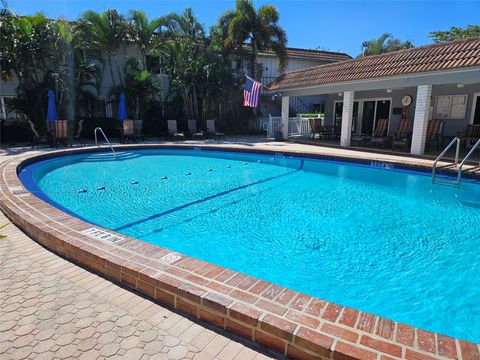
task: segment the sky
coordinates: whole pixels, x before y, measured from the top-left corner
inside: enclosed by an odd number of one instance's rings
[[[345,52],[352,56],[360,54],[360,46],[363,41],[378,37],[386,32],[402,40],[410,40],[417,46],[431,43],[428,32],[448,29],[452,26],[463,27],[469,24],[480,25],[480,1],[362,1],[280,0],[260,1],[253,2],[258,7],[265,4],[273,4],[280,11],[280,25],[286,30],[288,37],[288,46],[302,48]],[[144,10],[152,18],[172,12],[180,12],[190,6],[201,23],[208,27],[214,24],[223,12],[234,7],[235,0],[133,0],[7,0],[9,8],[18,14],[25,15],[41,12],[52,18],[63,17],[71,20],[76,18],[87,9],[98,11],[114,8],[125,14],[131,9]]]

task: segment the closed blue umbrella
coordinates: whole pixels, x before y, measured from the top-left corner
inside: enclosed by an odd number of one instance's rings
[[[55,95],[53,91],[49,89],[48,94],[48,101],[47,122],[54,122],[58,119],[55,102]]]
[[[118,120],[123,121],[127,119],[127,113],[125,96],[123,92],[121,92],[120,95],[119,99],[118,112]]]

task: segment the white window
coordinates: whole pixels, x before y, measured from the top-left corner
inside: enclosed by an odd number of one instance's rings
[[[465,119],[468,99],[468,95],[464,94],[460,95],[444,95],[436,97],[434,117],[441,119]]]

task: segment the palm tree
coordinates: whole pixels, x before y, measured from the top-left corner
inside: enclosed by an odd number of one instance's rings
[[[143,69],[146,69],[146,56],[150,54],[159,46],[161,40],[161,27],[163,23],[162,19],[154,19],[150,22],[147,15],[144,11],[136,10],[131,10],[129,14],[129,33],[131,40],[139,49],[141,53]]]
[[[365,41],[361,44],[362,52],[358,57],[362,57],[366,56],[377,55],[385,53],[404,49],[413,48],[414,46],[412,42],[407,40],[408,41],[403,42],[399,39],[393,38],[392,34],[384,33],[378,38]]]
[[[257,67],[257,56],[260,51],[270,50],[274,51],[279,60],[280,71],[284,70],[287,64],[287,56],[286,52],[287,36],[283,28],[278,24],[279,18],[279,14],[276,8],[271,5],[265,5],[261,7],[256,12],[252,0],[237,0],[235,9],[227,11],[220,17],[219,22],[220,27],[224,29],[226,46],[232,48],[242,57],[245,53],[244,48],[245,44],[249,45],[249,57],[251,70],[251,74],[254,78],[258,78]]]
[[[166,16],[164,20],[167,25],[166,37],[170,39],[165,45],[168,50],[166,56],[168,60],[165,65],[169,74],[171,82],[174,87],[178,87],[182,94],[186,115],[190,118],[199,119],[198,94],[198,88],[205,78],[206,68],[206,39],[203,27],[198,21],[194,15],[192,9],[188,8],[181,15],[173,13]]]
[[[77,29],[83,33],[89,41],[84,44],[91,50],[96,51],[104,54],[110,70],[110,74],[112,78],[113,86],[116,87],[116,83],[112,63],[112,57],[113,57],[116,67],[121,85],[123,86],[123,79],[122,74],[118,65],[117,51],[126,42],[127,26],[125,20],[116,10],[107,10],[100,14],[94,11],[87,11],[83,13],[77,25]]]

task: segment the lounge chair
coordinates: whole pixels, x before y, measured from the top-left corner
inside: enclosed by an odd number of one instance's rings
[[[413,124],[411,120],[407,119],[401,119],[397,129],[393,136],[391,140],[392,150],[397,146],[405,149],[409,149],[408,148],[411,142],[412,128]]]
[[[187,121],[188,123],[188,128],[189,136],[193,139],[202,139],[206,136],[205,135],[203,131],[198,131],[197,127],[197,123],[195,119],[191,119]]]
[[[62,145],[67,146],[69,141],[68,136],[68,121],[66,120],[56,120],[55,123],[55,136],[54,138],[55,146],[58,146],[59,143],[64,144]]]
[[[137,143],[138,140],[142,141],[144,140],[143,129],[143,120],[134,120],[133,130],[134,134],[134,138]]]
[[[167,120],[168,132],[170,137],[174,140],[184,140],[185,138],[185,136],[183,132],[179,132],[177,126],[177,121],[175,120]]]
[[[377,123],[375,131],[372,138],[370,140],[371,145],[381,145],[384,149],[388,141],[388,137],[387,135],[389,119],[379,119]]]
[[[466,130],[464,135],[460,134],[459,134],[464,148],[472,146],[480,139],[480,124],[472,124],[467,126]]]
[[[425,145],[427,151],[430,147],[430,143],[435,143],[437,151],[440,147],[440,140],[442,137],[443,130],[444,126],[444,121],[440,119],[433,119],[428,122],[426,138]]]
[[[131,140],[136,142],[134,131],[134,120],[123,120],[122,129],[122,142],[124,143],[128,143],[130,139]]]
[[[217,132],[215,126],[215,120],[213,119],[208,119],[210,120],[206,120],[207,131],[207,135],[214,138],[219,139],[225,139],[225,134],[221,132]]]

